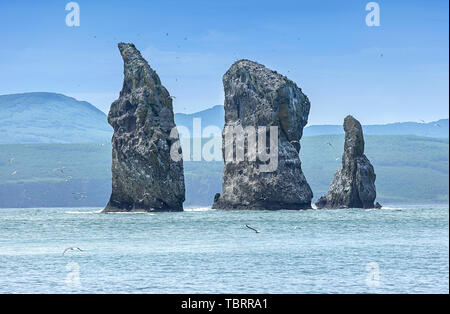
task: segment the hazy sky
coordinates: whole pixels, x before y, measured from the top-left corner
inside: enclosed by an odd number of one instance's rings
[[[0,94],[38,91],[57,92],[90,102],[107,113],[112,101],[118,97],[123,81],[123,64],[116,44],[121,41],[133,42],[157,72],[170,93],[175,96],[175,111],[191,113],[223,103],[222,76],[233,62],[240,58],[252,59],[286,75],[297,83],[309,97],[312,103],[310,124],[341,123],[346,114],[352,114],[365,124],[405,121],[434,120],[448,117],[449,89],[449,9],[447,0],[411,1],[377,1],[380,6],[381,27],[368,27],[365,22],[367,1],[352,0],[338,1],[262,0],[152,1],[108,1],[80,0],[80,27],[69,27],[65,25],[67,1],[8,1],[0,0]]]

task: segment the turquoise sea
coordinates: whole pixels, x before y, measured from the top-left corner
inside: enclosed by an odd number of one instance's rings
[[[99,214],[100,209],[91,208],[57,209],[0,209],[0,293],[449,293],[449,205],[411,206],[394,205],[380,210],[351,209],[347,210],[271,211],[220,211],[198,208],[179,213]],[[71,251],[62,256],[64,249],[75,245],[84,251]],[[245,223],[262,231],[258,234],[246,228]]]

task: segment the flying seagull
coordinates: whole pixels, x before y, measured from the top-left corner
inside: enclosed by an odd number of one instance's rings
[[[326,142],[323,144],[329,145],[330,147],[334,147],[333,146],[330,142]]]
[[[13,157],[9,159],[9,162],[10,164],[14,162],[15,158],[13,158]]]
[[[139,203],[143,203],[145,199],[149,196],[151,195],[147,192],[146,191],[143,195],[143,198],[139,200],[138,199]]]
[[[54,168],[53,170],[54,172],[58,171],[62,173],[64,173],[64,171],[65,167],[60,167],[62,168]]]
[[[70,248],[66,248],[62,254],[62,256],[64,256],[66,252],[74,250],[76,250],[76,249],[80,251],[84,251],[77,247],[68,247]]]
[[[260,230],[258,230],[249,226],[250,225],[245,225],[245,227],[246,227],[251,230],[252,230],[256,233],[260,233]]]
[[[73,193],[71,194],[75,196],[74,197],[78,200],[86,199],[87,197],[87,193],[85,192],[81,192],[83,193]]]
[[[301,229],[300,226],[296,226],[295,225],[294,230]]]

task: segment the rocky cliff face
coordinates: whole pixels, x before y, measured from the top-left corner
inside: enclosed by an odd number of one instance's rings
[[[172,99],[169,93],[161,83],[159,77],[143,58],[134,45],[121,43],[119,49],[124,61],[124,83],[119,99],[112,104],[108,117],[108,122],[114,129],[114,134],[112,140],[112,193],[109,203],[103,212],[122,211],[182,211],[185,198],[185,190],[182,158],[176,161],[170,156],[171,146],[178,141],[178,133],[172,129],[175,127],[172,103]],[[180,148],[177,152],[182,153]]]
[[[312,192],[301,169],[301,162],[299,158],[300,142],[303,133],[303,129],[307,123],[310,109],[310,103],[307,97],[297,85],[285,77],[257,63],[247,60],[241,60],[232,65],[223,78],[225,97],[225,128],[223,134],[223,145],[225,164],[223,175],[223,181],[222,194],[215,195],[213,208],[220,209],[260,209],[267,210],[290,209],[307,209],[311,207]],[[230,145],[226,133],[231,129],[238,129],[252,127],[259,130],[263,127],[277,127],[275,138],[275,147],[268,150],[275,154],[277,160],[264,161],[247,158],[243,161],[237,162],[229,159],[225,147]],[[266,133],[265,147],[269,148],[269,133]],[[247,152],[251,151],[246,140],[243,151]],[[262,139],[262,134],[257,133],[258,140]]]
[[[315,205],[319,208],[375,208],[374,202],[376,198],[376,192],[375,181],[376,177],[373,166],[364,154],[364,142],[362,126],[356,119],[351,116],[347,116],[344,121],[345,141],[344,151],[342,159],[342,165],[335,175],[329,190],[328,195],[321,197]],[[377,203],[377,207],[381,206]]]

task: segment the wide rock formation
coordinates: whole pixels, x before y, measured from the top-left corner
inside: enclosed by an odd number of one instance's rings
[[[345,141],[344,151],[342,159],[342,166],[336,173],[329,189],[328,195],[321,197],[316,203],[317,208],[330,208],[334,209],[341,208],[368,208],[381,207],[379,204],[373,205],[376,198],[376,189],[375,184],[376,176],[372,165],[364,153],[365,144],[361,125],[353,116],[347,116],[344,121]]]
[[[181,149],[174,146],[179,158],[171,158],[171,147],[178,144],[178,133],[175,128],[172,99],[169,93],[161,83],[159,77],[143,58],[133,44],[118,44],[124,63],[124,83],[119,99],[112,103],[108,117],[108,122],[114,129],[114,134],[112,140],[112,192],[110,200],[104,212],[125,211],[182,211],[185,198],[185,189]]]
[[[262,65],[248,60],[241,60],[232,65],[223,78],[225,97],[225,126],[223,134],[223,152],[225,163],[223,174],[222,194],[215,195],[213,208],[220,209],[253,209],[270,210],[291,209],[295,210],[311,208],[312,192],[301,169],[301,162],[299,158],[300,142],[303,133],[303,129],[307,123],[310,109],[310,103],[307,97],[295,83],[274,71],[268,69]],[[243,161],[233,160],[237,155],[237,142],[230,146],[235,148],[235,155],[227,153],[226,147],[231,145],[227,137],[227,132],[241,128],[255,127],[258,139],[268,145],[258,145],[258,151],[267,148],[270,153],[276,155],[270,158],[270,162],[259,156],[255,159],[247,158]],[[275,147],[269,148],[269,127],[276,127],[275,140]],[[249,141],[245,141],[244,151],[248,153],[253,150],[247,146]],[[263,131],[266,137],[264,142],[260,127],[267,127],[267,133]]]

